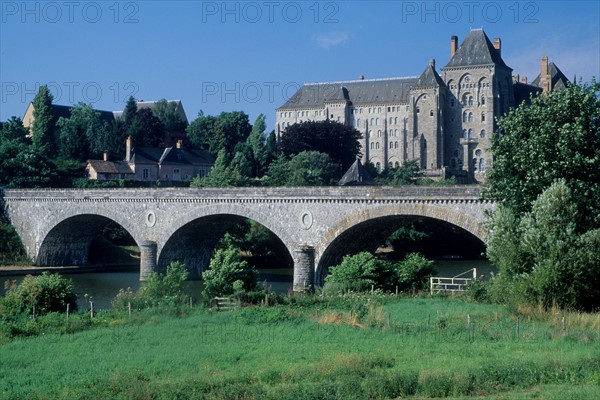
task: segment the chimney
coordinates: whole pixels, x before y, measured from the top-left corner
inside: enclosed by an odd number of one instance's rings
[[[434,69],[435,69],[435,59],[432,58],[431,60],[430,58],[429,65],[430,66]]]
[[[456,52],[458,48],[458,38],[456,35],[452,35],[454,36],[451,36],[450,51],[450,56],[453,57]]]
[[[183,148],[182,147],[182,140],[178,140],[176,144],[176,148],[179,149]]]
[[[500,54],[501,56],[501,40],[498,36],[497,38],[494,38],[494,42],[493,44],[495,49],[497,50],[499,56]]]
[[[109,158],[108,153],[106,150],[103,154],[103,161],[109,161]]]
[[[522,76],[521,79],[521,83],[527,84],[528,82],[527,76]]]
[[[542,88],[544,93],[549,92],[551,89],[551,80],[549,74],[548,57],[544,55],[541,59],[541,65],[540,84]]]
[[[365,79],[364,75],[359,75],[358,78],[358,80],[364,80]]]
[[[130,162],[131,154],[131,147],[132,141],[131,136],[128,136],[126,140],[126,151],[125,160],[126,162]]]
[[[519,74],[515,74],[517,75],[513,75],[513,83],[518,83],[520,82],[520,78]]]

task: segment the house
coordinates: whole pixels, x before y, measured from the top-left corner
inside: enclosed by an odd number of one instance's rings
[[[133,147],[131,136],[126,140],[126,153],[125,160],[119,161],[109,161],[106,153],[103,160],[88,160],[86,167],[88,179],[120,179],[153,182],[165,182],[190,181],[197,177],[203,177],[207,176],[214,164],[214,158],[208,151],[183,148],[183,142],[179,140],[176,146],[164,148],[140,147]]]
[[[438,72],[433,58],[419,76],[377,79],[366,79],[361,75],[357,80],[311,83],[305,84],[276,111],[276,132],[278,139],[291,124],[313,121],[329,120],[352,126],[361,132],[362,163],[371,163],[379,170],[396,167],[410,160],[417,160],[424,175],[433,178],[448,178],[454,175],[459,183],[471,183],[485,180],[486,170],[492,166],[491,141],[492,133],[497,131],[497,118],[523,102],[528,102],[532,93],[540,93],[562,88],[570,83],[560,69],[546,57],[541,58],[540,74],[531,83],[515,74],[502,58],[500,37],[491,41],[482,29],[472,29],[459,47],[458,36],[451,36],[449,62]]]

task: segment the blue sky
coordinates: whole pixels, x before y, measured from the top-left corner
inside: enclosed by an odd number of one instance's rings
[[[462,41],[471,28],[483,28],[490,39],[501,37],[503,59],[517,73],[533,80],[539,72],[541,56],[547,55],[571,80],[575,74],[586,82],[600,75],[600,2],[596,1],[368,1],[247,1],[237,2],[207,1],[2,1],[0,5],[0,120],[4,121],[13,115],[22,116],[40,84],[48,84],[55,97],[55,103],[69,105],[82,101],[102,110],[121,110],[129,94],[143,100],[181,99],[191,122],[202,109],[206,115],[241,109],[250,115],[251,123],[261,112],[266,115],[269,130],[274,126],[275,110],[304,82],[351,80],[363,74],[367,79],[419,75],[434,57],[438,71],[449,61],[450,36],[455,35]]]

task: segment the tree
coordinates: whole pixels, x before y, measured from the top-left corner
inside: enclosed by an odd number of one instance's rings
[[[137,103],[134,97],[131,95],[126,103],[122,116],[122,119],[125,125],[125,129],[128,130],[134,122],[138,110]]]
[[[376,179],[378,183],[388,185],[397,186],[415,184],[417,183],[417,178],[421,175],[418,160],[414,159],[403,162],[402,166],[393,168],[388,170],[386,169],[382,174],[382,176]]]
[[[55,178],[55,166],[38,147],[27,145],[18,141],[0,141],[0,185],[6,186],[12,188],[25,188],[46,187],[51,185]]]
[[[47,85],[42,85],[33,100],[33,116],[34,120],[31,129],[33,143],[39,151],[45,155],[50,156],[56,155],[56,141],[54,129],[52,106],[53,97],[49,90]]]
[[[590,310],[596,309],[600,304],[600,273],[598,269],[598,245],[600,241],[600,229],[593,229],[579,234],[576,224],[578,212],[573,192],[567,185],[566,180],[562,179],[555,182],[533,202],[531,210],[523,215],[519,221],[515,216],[513,210],[505,206],[501,206],[492,219],[488,247],[488,253],[491,261],[498,265],[500,273],[498,280],[494,281],[497,300],[504,301],[516,297],[533,304],[542,304],[545,308],[556,304],[560,307]]]
[[[166,141],[165,134],[165,128],[161,121],[153,113],[151,109],[147,108],[142,109],[137,111],[134,121],[129,130],[129,134],[133,139],[136,145],[144,147],[157,147],[164,146]]]
[[[245,142],[252,129],[249,123],[248,115],[242,112],[223,112],[218,116],[205,116],[201,111],[196,119],[187,127],[187,137],[195,147],[206,150],[215,156],[218,155],[219,151],[224,150],[229,154],[233,152],[236,145],[240,142]]]
[[[564,178],[567,186],[571,189],[578,209],[577,229],[582,232],[592,227],[600,227],[600,98],[598,94],[600,84],[593,81],[591,85],[583,84],[573,84],[564,89],[556,90],[533,98],[530,106],[523,105],[511,111],[498,121],[499,131],[493,138],[492,149],[494,164],[488,176],[488,185],[485,196],[494,199],[511,208],[519,215],[531,210],[533,201],[557,179]]]
[[[343,170],[348,169],[360,155],[360,150],[361,146],[359,142],[361,134],[358,130],[340,123],[327,120],[325,121],[308,121],[292,125],[286,128],[278,143],[279,149],[285,156],[292,156],[303,151],[315,151],[328,154],[335,163],[340,164]]]
[[[257,286],[258,272],[254,269],[248,266],[246,261],[241,260],[237,249],[230,248],[217,250],[210,262],[210,267],[202,273],[202,278],[204,282],[204,289],[203,294],[209,298],[217,296],[237,294],[256,290]]]
[[[80,103],[71,109],[71,114],[69,118],[60,117],[56,125],[60,128],[60,153],[63,158],[85,161],[90,158],[97,158],[101,156],[104,151],[108,151],[109,139],[111,132],[107,123],[101,120],[100,113],[94,110],[91,104]]]
[[[164,99],[160,99],[155,105],[154,111],[157,118],[160,120],[164,127],[166,135],[169,140],[169,145],[172,145],[174,141],[184,138],[187,125],[187,121],[184,121],[177,110],[177,103],[173,102],[169,102]]]
[[[195,177],[190,186],[195,188],[202,187],[232,187],[243,186],[247,184],[249,178],[240,171],[239,164],[243,163],[239,160],[238,166],[232,165],[231,166],[226,153],[225,150],[221,150],[218,154],[213,167],[206,178]],[[246,169],[250,168],[247,164]]]
[[[327,154],[314,151],[304,151],[294,156],[289,160],[282,156],[270,165],[267,183],[272,186],[322,186],[335,184],[341,173],[340,167]]]
[[[250,147],[252,153],[253,175],[255,177],[261,176],[266,166],[264,163],[265,157],[265,142],[266,118],[264,114],[260,114],[255,121],[250,134],[248,137],[247,142]]]
[[[28,145],[31,140],[28,136],[29,132],[23,125],[22,121],[19,117],[13,116],[6,123],[2,124],[2,128],[0,131],[0,142],[5,141],[17,141]]]

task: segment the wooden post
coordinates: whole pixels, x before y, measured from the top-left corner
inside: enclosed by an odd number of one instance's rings
[[[374,290],[374,286],[372,283],[371,288],[371,294],[373,294]]]
[[[131,317],[131,302],[128,302],[128,315],[130,319]]]
[[[93,301],[90,301],[90,318],[93,319]]]
[[[190,308],[193,308],[193,301],[191,295],[189,299],[189,304]]]
[[[68,303],[66,309],[66,318],[68,322],[70,307],[70,303]]]
[[[563,314],[562,321],[562,330],[564,334],[566,331],[566,329],[565,318]]]
[[[398,285],[396,285],[395,288],[396,298],[398,295]]]
[[[518,339],[520,334],[519,329],[520,328],[519,325],[520,319],[521,318],[517,317],[516,334],[517,339]]]

